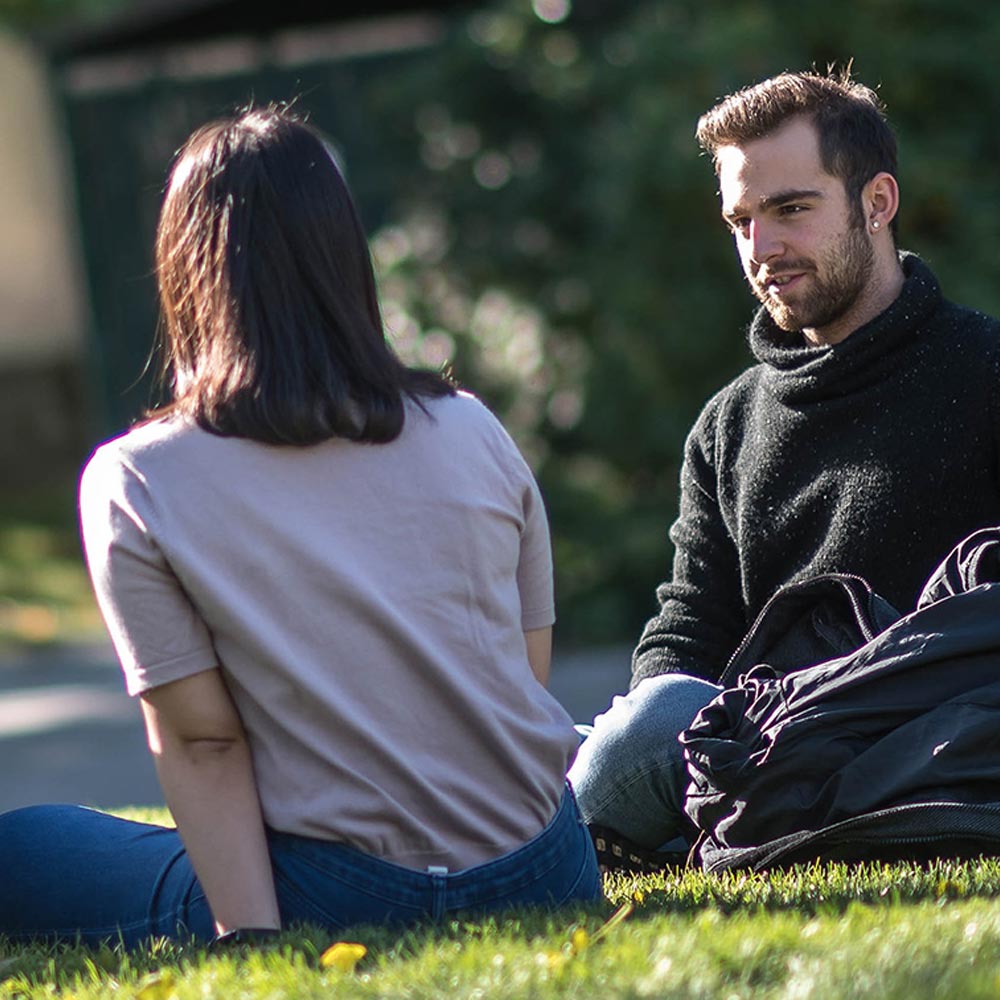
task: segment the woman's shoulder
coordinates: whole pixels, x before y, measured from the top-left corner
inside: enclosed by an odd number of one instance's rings
[[[198,442],[209,436],[194,425],[175,418],[148,420],[101,443],[93,452],[85,464],[81,475],[81,487],[99,480],[107,489],[113,482],[123,486],[128,481],[143,483],[161,467],[169,467],[177,462],[189,463],[193,452],[198,449]]]
[[[481,400],[467,390],[458,390],[454,393],[435,397],[423,396],[408,399],[406,406],[407,423],[414,429],[419,428],[431,431],[436,428],[459,428],[466,427],[470,429],[499,423],[496,418]]]
[[[427,420],[425,425],[429,430],[438,427],[458,436],[471,437],[492,441],[505,447],[514,447],[512,439],[501,421],[484,402],[472,393],[465,390],[459,390],[455,394],[422,401]]]
[[[203,433],[195,426],[175,418],[163,418],[144,421],[98,445],[88,463],[116,461],[126,463],[171,450],[197,438]]]
[[[447,449],[452,455],[463,454],[469,461],[480,460],[500,465],[509,472],[518,471],[518,475],[524,475],[525,460],[518,446],[502,422],[484,402],[468,391],[461,390],[452,395],[422,401],[425,405],[422,413],[420,407],[414,406],[416,416],[410,427],[411,433],[423,435],[429,447]]]
[[[420,407],[433,412],[446,412],[452,415],[488,414],[492,416],[484,403],[470,391],[463,389],[458,389],[453,393],[432,397],[420,397]]]

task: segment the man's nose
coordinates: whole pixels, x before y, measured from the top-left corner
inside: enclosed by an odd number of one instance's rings
[[[776,228],[766,220],[753,220],[750,224],[748,239],[748,244],[751,258],[755,263],[762,264],[780,255],[784,250],[784,244],[780,239]]]

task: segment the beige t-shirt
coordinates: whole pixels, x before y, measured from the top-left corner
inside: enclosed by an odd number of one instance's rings
[[[427,401],[430,417],[409,403],[403,434],[390,444],[360,444],[338,439],[307,447],[275,446],[209,434],[182,420],[151,422],[101,446],[90,460],[81,480],[80,507],[86,554],[98,600],[132,695],[217,666],[222,670],[248,733],[265,821],[277,830],[340,841],[411,868],[444,864],[454,871],[497,857],[536,835],[554,814],[563,791],[565,770],[578,742],[567,714],[530,673],[522,631],[551,625],[554,619],[550,544],[544,508],[531,472],[497,419],[474,398],[466,394]]]

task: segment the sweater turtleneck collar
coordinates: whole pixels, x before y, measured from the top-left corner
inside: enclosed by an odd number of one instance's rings
[[[765,366],[764,381],[777,398],[786,403],[804,403],[847,394],[880,379],[886,367],[897,364],[896,353],[907,344],[929,315],[940,306],[942,298],[938,282],[927,266],[914,253],[900,252],[905,281],[901,293],[889,307],[838,344],[826,346],[808,346],[800,333],[789,333],[777,327],[764,307],[760,308],[750,327],[748,336],[751,352]]]

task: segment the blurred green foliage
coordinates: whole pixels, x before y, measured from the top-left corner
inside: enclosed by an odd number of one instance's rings
[[[293,99],[344,146],[349,179],[367,213],[390,335],[406,360],[435,367],[450,363],[459,381],[483,397],[510,428],[540,478],[552,522],[561,642],[633,640],[655,607],[654,588],[670,571],[669,525],[674,517],[683,438],[704,401],[749,362],[743,334],[754,307],[718,212],[715,178],[692,138],[698,116],[728,92],[783,70],[853,63],[856,77],[881,89],[900,139],[901,245],[924,254],[953,299],[999,314],[997,230],[1000,219],[1000,77],[992,70],[1000,36],[1000,7],[977,0],[804,0],[795,5],[749,0],[493,0],[455,16],[445,41],[430,48],[298,65],[270,63],[232,73],[176,76],[155,67],[133,87],[77,92],[66,99],[98,349],[112,432],[133,416],[149,391],[138,377],[156,312],[148,250],[169,156],[193,127],[248,100]],[[118,0],[0,0],[0,10],[79,12]]]
[[[692,139],[697,117],[723,95],[782,70],[853,63],[855,77],[880,89],[900,138],[902,202],[900,242],[927,257],[951,297],[993,313],[1000,312],[996,240],[1000,209],[1000,144],[993,123],[1000,108],[1000,81],[990,68],[1000,35],[1000,9],[974,0],[872,0],[834,5],[822,0],[780,5],[752,0],[648,0],[606,7],[594,17],[562,0],[509,0],[474,13],[435,58],[379,85],[380,127],[418,144],[421,165],[400,170],[386,224],[373,237],[388,326],[406,358],[434,366],[450,358],[457,376],[494,406],[532,461],[546,496],[553,528],[561,640],[573,642],[634,638],[655,606],[653,587],[670,572],[669,525],[675,515],[678,469],[684,436],[703,402],[748,362],[743,332],[754,308],[719,216],[714,175]]]

